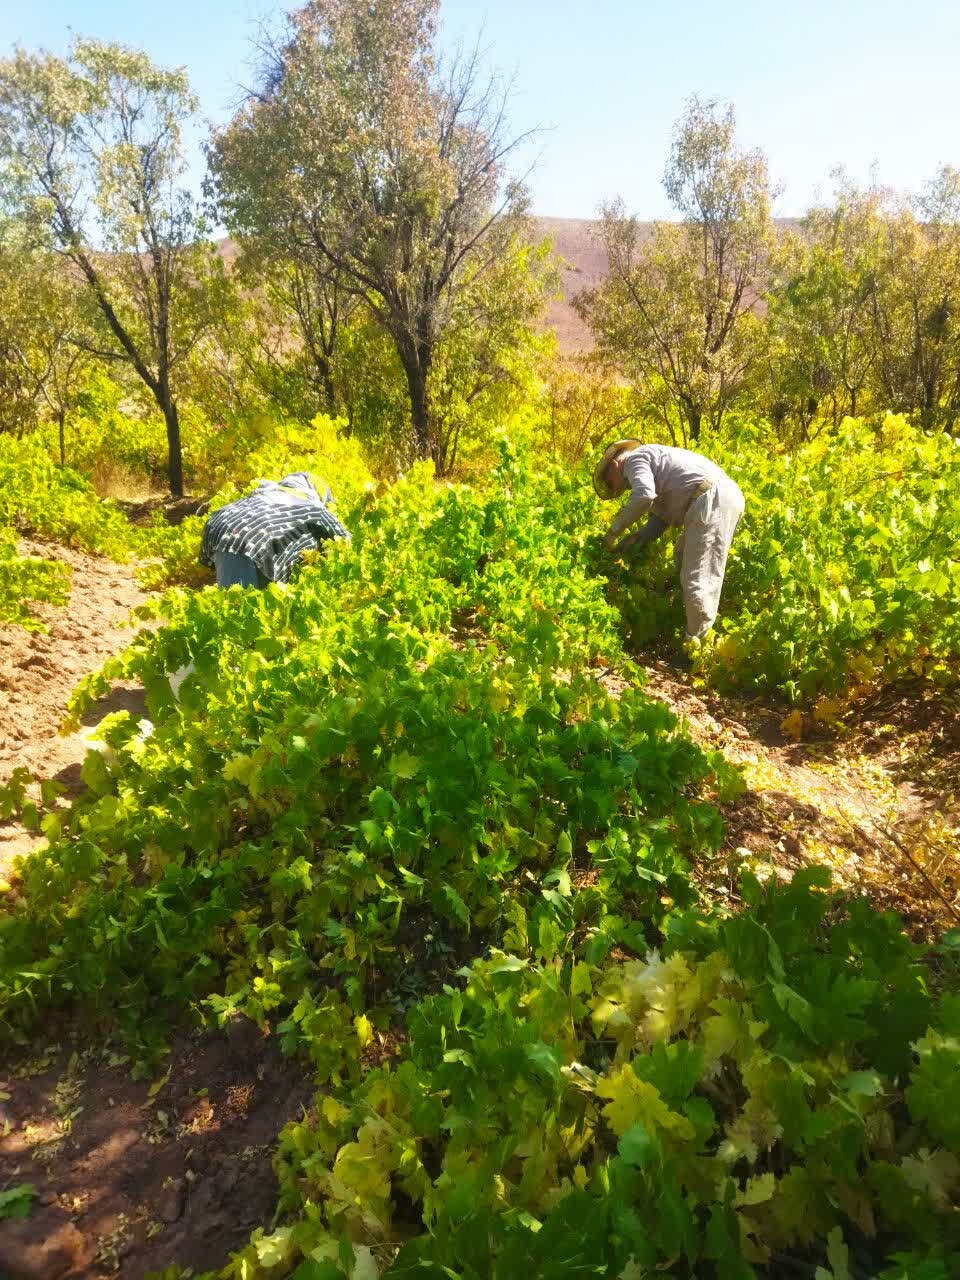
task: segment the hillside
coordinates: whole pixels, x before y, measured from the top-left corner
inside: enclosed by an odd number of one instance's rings
[[[537,217],[533,219],[537,239],[550,236],[556,253],[563,263],[561,278],[562,296],[549,304],[546,317],[548,326],[556,331],[562,354],[569,355],[592,349],[593,340],[588,327],[576,313],[572,302],[577,293],[600,284],[607,272],[607,255],[597,236],[600,221],[592,219]],[[234,243],[228,239],[220,242],[220,251],[228,262],[232,261],[236,253]],[[797,219],[777,219],[777,226],[782,229],[798,227]],[[655,224],[649,222],[640,224],[648,235]]]
[[[598,224],[596,220],[544,217],[535,219],[538,236],[552,238],[555,253],[563,260],[561,279],[562,296],[548,305],[547,322],[556,331],[561,351],[566,355],[592,348],[593,341],[588,327],[577,314],[573,306],[573,299],[582,290],[594,287],[602,281],[607,271],[607,254],[596,236]]]
[[[542,217],[534,219],[538,239],[548,236],[553,240],[555,251],[565,263],[562,273],[562,297],[549,304],[546,323],[557,332],[561,350],[565,355],[588,349],[593,345],[589,330],[573,309],[573,299],[579,291],[597,285],[606,273],[607,261],[605,252],[594,236],[598,222],[588,219]],[[219,243],[220,252],[229,264],[236,257],[236,246],[232,240],[226,239]]]

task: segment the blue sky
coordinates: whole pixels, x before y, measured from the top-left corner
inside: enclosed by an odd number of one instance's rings
[[[673,123],[691,92],[733,100],[742,140],[766,150],[773,175],[783,186],[777,212],[794,215],[831,189],[830,170],[842,163],[855,179],[866,180],[875,163],[881,179],[894,187],[915,189],[943,163],[960,164],[960,119],[955,88],[960,51],[960,4],[955,0],[724,0],[687,0],[683,5],[658,0],[443,0],[445,40],[473,39],[481,28],[492,63],[516,78],[512,112],[517,131],[540,125],[546,130],[526,157],[538,163],[529,181],[537,214],[591,218],[603,200],[619,194],[640,217],[667,216],[670,211],[659,183]],[[72,30],[143,47],[160,63],[187,66],[207,119],[223,121],[250,73],[250,43],[260,20],[278,16],[284,6],[266,0],[0,0],[0,50],[17,43],[63,51]]]

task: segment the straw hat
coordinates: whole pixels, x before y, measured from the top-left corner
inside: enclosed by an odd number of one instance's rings
[[[622,454],[640,446],[642,442],[636,439],[624,439],[611,444],[605,451],[593,472],[593,484],[596,492],[602,500],[609,500],[617,495],[607,481],[605,473],[607,466]]]

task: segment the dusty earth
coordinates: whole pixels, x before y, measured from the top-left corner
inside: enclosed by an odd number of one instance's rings
[[[646,666],[647,691],[670,706],[704,748],[719,749],[742,769],[747,790],[740,799],[721,805],[727,831],[720,854],[697,869],[706,892],[735,904],[737,874],[745,866],[762,879],[774,876],[787,881],[798,868],[813,863],[829,867],[835,884],[851,893],[867,895],[879,907],[899,911],[909,931],[921,941],[960,925],[960,695],[937,692],[921,682],[887,690],[852,713],[849,722],[822,729],[807,720],[802,741],[793,741],[783,726],[785,708],[774,709],[762,700],[741,700],[719,695],[688,675],[679,677],[663,662]]]
[[[127,1061],[111,1047],[48,1025],[40,1042],[0,1065],[0,1191],[29,1182],[36,1192],[28,1218],[0,1222],[0,1280],[78,1280],[116,1275],[135,1280],[177,1262],[200,1271],[220,1266],[256,1224],[269,1223],[277,1194],[269,1157],[278,1131],[314,1092],[304,1066],[281,1059],[272,1040],[244,1021],[225,1034],[178,1033],[157,1079],[133,1081]],[[911,932],[921,939],[960,922],[958,839],[960,824],[960,699],[913,688],[887,691],[852,724],[828,732],[809,725],[806,740],[793,743],[781,727],[783,712],[759,702],[724,698],[653,660],[646,668],[647,691],[671,706],[705,747],[721,749],[744,770],[746,792],[723,807],[727,831],[721,852],[696,869],[705,892],[736,906],[738,872],[747,866],[761,877],[787,878],[809,861],[827,864],[841,885],[901,911]],[[36,636],[15,628],[0,629],[0,783],[19,765],[64,785],[67,799],[79,791],[84,731],[61,738],[57,730],[76,681],[131,639],[129,612],[144,599],[130,567],[28,544],[30,550],[60,555],[74,568],[71,601],[65,609],[39,608],[50,630]],[[16,875],[11,860],[40,842],[16,823],[0,824],[0,879]],[[125,708],[142,715],[142,690],[117,686],[85,719],[92,725],[109,711]],[[617,676],[603,680],[616,694]]]
[[[181,1035],[174,1040],[166,1063],[155,1080],[132,1081],[126,1058],[110,1049],[90,1049],[88,1042],[50,1044],[0,1068],[0,1188],[30,1183],[37,1192],[28,1218],[0,1223],[0,1276],[5,1280],[68,1280],[115,1275],[134,1280],[178,1262],[200,1271],[219,1267],[246,1242],[253,1227],[271,1221],[277,1196],[270,1158],[279,1129],[308,1103],[313,1090],[303,1067],[282,1058],[273,1043],[244,1019],[229,1034]]]
[[[66,799],[81,789],[80,768],[86,749],[84,734],[108,712],[124,709],[139,717],[144,714],[142,690],[120,686],[85,717],[83,729],[64,738],[58,733],[70,693],[81,678],[130,642],[134,633],[129,624],[131,610],[146,599],[135,580],[132,567],[64,548],[23,540],[20,545],[23,553],[61,559],[72,568],[70,598],[65,608],[39,604],[33,611],[49,630],[35,634],[14,626],[0,627],[0,786],[8,781],[15,767],[24,767],[36,776],[54,780],[64,787]],[[0,881],[9,876],[14,856],[30,852],[43,842],[15,822],[0,823]]]

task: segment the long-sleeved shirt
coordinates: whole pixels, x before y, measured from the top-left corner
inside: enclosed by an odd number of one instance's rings
[[[729,480],[721,468],[704,457],[689,450],[654,444],[640,446],[622,455],[623,472],[630,489],[630,495],[611,522],[606,537],[609,543],[618,538],[644,515],[651,516],[637,541],[648,541],[657,536],[667,527],[681,525],[692,500],[703,490],[705,482],[714,483]]]
[[[227,552],[245,556],[254,562],[265,578],[277,582],[287,582],[302,552],[314,548],[327,538],[349,539],[351,535],[327,507],[333,498],[328,489],[322,498],[306,472],[298,472],[285,477],[280,482],[262,481],[251,494],[221,508],[210,516],[204,528],[199,559],[202,564],[213,568],[215,552]]]

